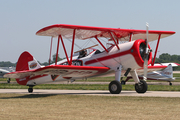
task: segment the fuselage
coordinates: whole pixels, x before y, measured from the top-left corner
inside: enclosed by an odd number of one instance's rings
[[[77,54],[74,55],[72,59],[72,65],[81,66],[95,66],[106,67],[111,68],[106,72],[101,74],[95,75],[98,76],[105,75],[114,73],[119,66],[121,65],[123,66],[121,75],[122,74],[123,75],[125,71],[129,68],[132,70],[140,68],[142,68],[144,63],[142,55],[143,54],[141,48],[144,52],[144,48],[141,47],[142,44],[146,44],[144,42],[144,40],[139,39],[141,40],[138,40],[121,44],[118,45],[120,49],[119,51],[117,47],[118,46],[113,45],[108,48],[108,52],[104,51],[100,52],[97,52],[97,50],[95,50],[86,56],[84,57],[79,58],[79,55]],[[43,75],[45,76],[41,76],[30,78],[28,79],[32,79],[27,82],[27,85],[37,84],[41,84],[49,82],[58,81],[68,81],[78,79],[83,79],[78,77],[67,78],[69,77],[64,77],[60,75],[54,75],[56,76],[48,75]],[[58,62],[57,61],[57,65],[68,65],[67,59],[65,59]],[[151,62],[151,57],[152,55],[150,53],[149,61],[147,62]],[[89,77],[93,77],[95,76],[91,76]]]
[[[0,78],[3,78],[4,75],[8,73],[9,73],[9,71],[2,69],[0,69]]]

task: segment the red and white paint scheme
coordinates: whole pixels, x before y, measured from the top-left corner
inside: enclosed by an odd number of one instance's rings
[[[135,90],[139,93],[145,93],[147,90],[147,83],[143,80],[139,80],[137,69],[144,69],[145,73],[149,70],[148,68],[155,70],[163,69],[168,66],[154,66],[155,59],[152,60],[152,55],[151,48],[147,43],[158,39],[156,49],[154,54],[154,58],[156,58],[156,55],[160,39],[172,35],[176,33],[173,31],[168,31],[144,30],[127,29],[113,28],[95,27],[74,25],[56,24],[44,28],[38,31],[35,35],[46,36],[51,36],[50,56],[51,56],[52,46],[52,42],[54,37],[58,37],[57,50],[56,55],[56,59],[55,63],[48,66],[42,67],[30,53],[26,51],[22,53],[18,60],[16,68],[16,72],[12,72],[5,75],[5,77],[16,78],[17,82],[21,85],[25,85],[29,86],[28,92],[33,92],[33,86],[40,84],[57,81],[74,81],[75,79],[92,77],[97,76],[105,75],[115,73],[115,80],[109,84],[109,89],[110,93],[114,94],[118,94],[121,92],[122,88],[120,81],[120,77],[126,76],[130,73],[135,82]],[[93,38],[105,51],[100,51],[92,48],[96,45],[74,52],[75,42],[81,40],[88,40]],[[61,42],[66,58],[67,59],[57,62],[58,57],[59,45]],[[66,49],[67,45],[64,44],[65,39],[72,39],[70,55],[68,55]],[[111,42],[107,48],[101,41],[102,38],[106,38],[107,42]],[[93,49],[89,54],[86,53],[86,49]]]

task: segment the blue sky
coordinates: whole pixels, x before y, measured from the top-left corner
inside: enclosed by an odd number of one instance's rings
[[[0,0],[0,14],[1,18],[0,23],[0,61],[7,61],[16,62],[20,54],[24,51],[29,51],[35,58],[41,62],[47,62],[49,55],[50,37],[36,36],[35,33],[40,29],[47,26],[55,24],[69,24],[91,26],[104,27],[132,29],[145,29],[146,22],[148,22],[151,30],[160,30],[175,31],[176,33],[175,35],[165,38],[160,41],[160,45],[158,51],[158,55],[163,53],[176,54],[180,55],[179,44],[180,46],[180,31],[179,27],[180,19],[180,10],[179,6],[180,2],[179,0],[151,0],[147,1],[143,0],[28,0]],[[60,49],[60,56],[64,57],[64,53]],[[155,43],[150,44],[154,45]],[[69,48],[66,49],[70,49],[70,45]],[[55,42],[54,45],[55,48]]]

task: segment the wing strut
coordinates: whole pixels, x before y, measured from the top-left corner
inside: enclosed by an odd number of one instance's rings
[[[151,65],[154,66],[155,61],[158,48],[161,36],[161,35],[160,33],[158,39],[155,52],[154,57],[154,58]]]
[[[113,36],[111,32],[109,32],[110,35],[115,44],[118,49],[119,51],[120,49],[116,41],[115,41]]]
[[[51,37],[51,44],[50,49],[49,62],[49,66],[51,62],[51,58],[52,48],[53,37]]]
[[[96,39],[101,45],[105,50],[108,54],[108,51],[105,47],[100,41],[97,37],[96,35],[95,37]]]
[[[59,35],[59,36],[61,40],[62,45],[65,53],[66,57],[67,60],[69,65],[70,65],[70,63],[67,53],[63,40],[61,35]]]
[[[72,42],[71,55],[70,64],[69,65],[73,64],[72,63],[72,59],[74,46],[75,36],[76,29],[75,28],[73,32],[73,36],[72,40],[73,38]]]
[[[130,33],[129,43],[130,41],[131,43],[133,34],[134,33]]]
[[[55,65],[57,65],[58,55],[59,47],[60,37],[58,37],[57,50],[56,54],[56,58]]]

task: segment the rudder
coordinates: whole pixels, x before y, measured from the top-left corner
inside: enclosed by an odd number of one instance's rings
[[[22,53],[19,58],[16,66],[16,71],[21,71],[28,70],[37,69],[41,67],[40,65],[37,61],[29,52],[26,51]]]
[[[173,78],[173,72],[172,65],[170,63],[162,72],[164,75],[170,78]]]
[[[28,70],[37,69],[41,67],[39,63],[37,61],[29,52],[26,51],[22,53],[19,58],[16,66],[16,71],[21,71]],[[29,76],[24,78],[18,79],[16,79],[17,83],[21,85],[26,85],[29,80]]]

